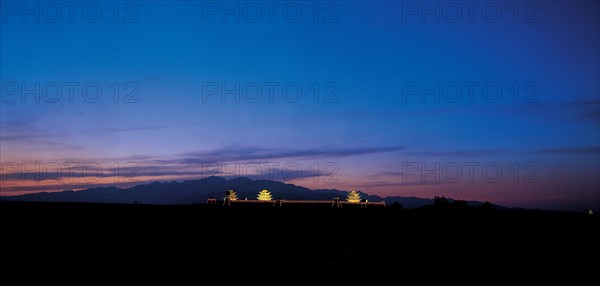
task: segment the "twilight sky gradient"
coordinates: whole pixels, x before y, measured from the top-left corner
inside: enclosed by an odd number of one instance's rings
[[[102,19],[92,24],[77,6],[70,24],[68,7],[59,7],[63,17],[54,23],[56,7],[43,8],[44,2],[28,1],[26,9],[40,3],[40,20],[36,23],[34,15],[22,15],[23,1],[2,1],[0,36],[0,127],[2,175],[1,196],[106,185],[126,186],[157,180],[183,180],[215,174],[231,177],[242,175],[287,181],[312,188],[358,189],[371,194],[425,197],[440,195],[461,199],[489,201],[507,206],[573,210],[600,209],[600,5],[597,1],[481,2],[470,11],[467,2],[373,1],[320,2],[317,23],[314,2],[276,2],[272,20],[263,1],[247,7],[246,2],[166,1],[118,2],[119,19],[115,22],[115,2],[101,3]],[[234,14],[221,15],[223,8],[234,9],[237,2],[243,12],[238,22]],[[97,102],[92,102],[97,92],[81,88],[95,82],[103,91]],[[56,85],[61,86],[62,96],[55,103],[47,99],[57,96]],[[293,24],[294,7],[303,10],[299,20]],[[114,98],[115,82],[120,90],[118,102]],[[258,85],[263,97],[253,101]],[[251,23],[259,6],[261,19]],[[494,18],[496,6],[502,10],[497,22]],[[76,96],[69,98],[69,82],[73,87]],[[303,91],[301,97],[293,101],[298,87]],[[490,100],[501,90],[498,101]],[[288,6],[287,19],[281,10]],[[272,99],[268,85],[274,86]],[[460,89],[462,97],[453,101]],[[315,88],[320,92],[315,103]]]

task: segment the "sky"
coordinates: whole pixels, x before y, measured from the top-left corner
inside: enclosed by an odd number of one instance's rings
[[[506,206],[579,211],[600,208],[600,4],[596,1],[460,1],[442,2],[420,1],[252,1],[124,1],[82,2],[2,1],[0,8],[0,155],[2,196],[109,185],[125,187],[155,181],[178,181],[215,175],[230,178],[241,176],[279,180],[317,189],[357,190],[382,196],[449,197],[458,199],[488,201]]]

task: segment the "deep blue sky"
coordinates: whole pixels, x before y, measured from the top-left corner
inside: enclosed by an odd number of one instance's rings
[[[87,21],[81,9],[87,1],[74,9],[72,24],[68,18],[68,7],[60,6],[62,18],[51,24],[54,6],[44,10],[45,2],[3,1],[0,26],[1,126],[3,173],[19,172],[6,166],[27,161],[29,171],[35,171],[35,163],[96,162],[110,175],[110,165],[132,162],[139,167],[137,182],[193,178],[206,175],[203,163],[279,163],[279,167],[296,162],[304,171],[333,161],[339,170],[333,177],[303,178],[292,182],[314,188],[358,189],[371,194],[427,197],[439,195],[463,199],[489,200],[503,205],[557,209],[599,208],[600,202],[600,85],[600,9],[598,1],[478,2],[469,20],[467,2],[376,1],[320,2],[319,22],[315,23],[314,2],[279,2],[271,24],[265,2],[251,2],[261,7],[262,19],[252,24],[253,6],[244,17],[245,2],[227,2],[230,10],[238,3],[243,12],[238,22],[233,14],[222,17],[223,3],[202,1],[160,1],[120,2],[118,22],[114,22],[114,2],[101,4],[102,18],[94,24]],[[27,179],[2,181],[2,196],[34,191],[87,187],[91,182],[34,181]],[[236,82],[254,94],[253,83],[262,86],[262,98],[256,103],[229,97],[222,103],[218,93],[203,100],[203,86],[215,82],[233,89]],[[443,176],[439,182],[406,169],[416,162],[432,169],[439,163],[441,176],[456,163],[461,167],[462,177],[454,183]],[[39,96],[50,83],[62,85],[62,98],[56,103],[26,95],[24,103],[21,83],[33,90],[36,82],[40,83]],[[434,88],[437,83],[453,97],[458,84],[463,96],[458,102],[436,101],[434,95],[406,94],[406,87]],[[81,96],[81,86],[93,81],[104,91],[98,102],[87,102]],[[295,82],[304,92],[296,103],[282,98],[282,86]],[[480,173],[484,164],[500,166],[503,176],[494,183]],[[303,14],[295,24],[283,16],[281,7],[298,4]],[[128,81],[139,88],[134,97],[138,102],[124,103],[122,98],[134,89],[122,89]],[[494,96],[493,87],[501,88],[502,97],[494,103],[482,96],[482,86],[492,86],[485,95]],[[40,19],[37,23],[33,15],[21,15],[23,7],[30,8],[40,5]],[[73,103],[68,98],[67,82],[77,82]],[[116,82],[120,83],[121,97],[115,104],[111,87]],[[273,102],[269,100],[265,83],[276,82]],[[478,163],[471,183],[465,162]],[[315,104],[312,87],[319,82],[321,100]],[[324,87],[337,87],[332,102],[322,102],[331,90]],[[423,7],[441,13],[438,21],[433,14],[422,14]],[[520,165],[518,183],[514,183],[515,163]],[[468,85],[474,86],[474,100],[468,99]],[[461,18],[453,22],[455,7],[460,7]],[[502,13],[496,22],[494,8],[499,6]],[[520,100],[514,101],[515,86],[519,89]],[[216,8],[216,14],[206,15],[208,9]],[[16,82],[20,90],[12,92]],[[107,179],[96,183],[113,183]]]

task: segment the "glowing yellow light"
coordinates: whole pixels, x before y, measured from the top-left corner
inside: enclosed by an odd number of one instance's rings
[[[237,196],[236,192],[233,190],[228,190],[225,194],[225,198],[227,198],[232,201],[236,201],[238,199]]]
[[[360,194],[356,191],[352,191],[348,194],[347,198],[347,202],[354,203],[359,203],[361,199],[360,196]]]
[[[261,201],[268,201],[272,200],[272,198],[271,193],[267,190],[262,190],[258,195],[257,199]]]

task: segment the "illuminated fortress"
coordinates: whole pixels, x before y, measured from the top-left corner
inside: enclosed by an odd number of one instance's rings
[[[238,204],[240,205],[257,204],[271,204],[272,206],[295,205],[330,205],[333,207],[343,207],[343,205],[356,205],[361,207],[361,208],[369,206],[379,206],[384,207],[386,206],[384,201],[378,202],[370,202],[367,200],[362,200],[359,191],[352,191],[348,193],[345,201],[340,200],[340,198],[336,197],[331,200],[299,200],[273,199],[271,193],[267,190],[261,190],[257,195],[257,199],[239,199],[236,192],[233,190],[229,190],[224,194],[223,201],[223,206],[230,206]],[[213,197],[208,200],[208,204],[216,204],[216,200]]]

